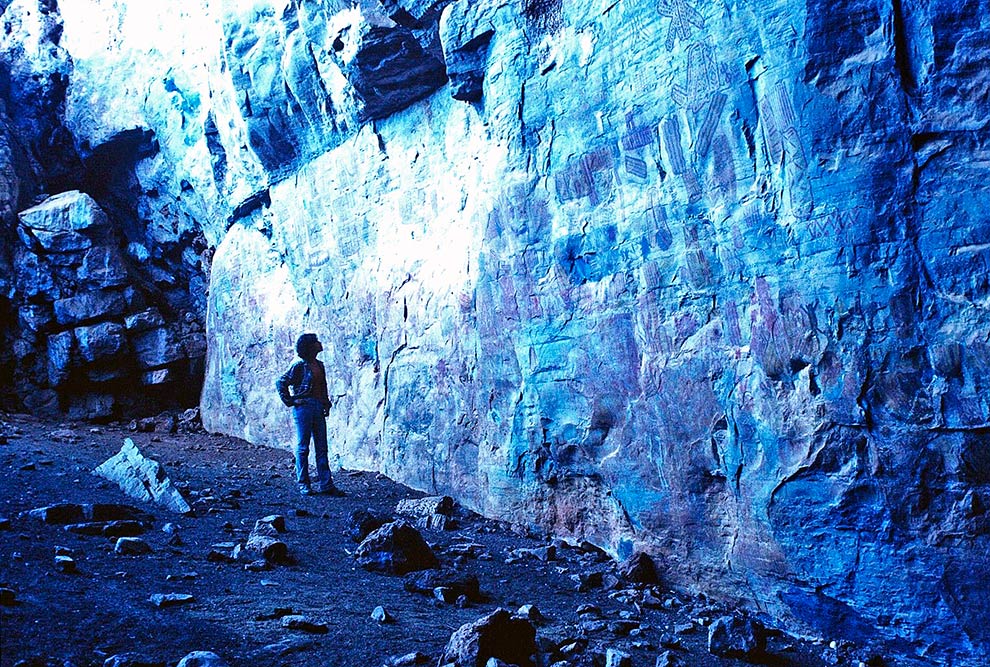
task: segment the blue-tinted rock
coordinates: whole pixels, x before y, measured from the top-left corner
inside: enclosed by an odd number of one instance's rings
[[[184,358],[184,352],[181,345],[170,328],[166,327],[161,327],[137,334],[132,337],[132,342],[138,367],[142,369],[150,369],[164,366]]]
[[[487,70],[487,60],[490,43],[495,33],[493,16],[479,10],[466,0],[459,0],[450,4],[445,10],[440,23],[440,39],[442,44],[446,71],[450,84],[450,94],[455,99],[464,101],[475,102],[482,98],[484,78]]]
[[[120,286],[129,282],[129,277],[126,268],[123,264],[118,252],[113,248],[101,245],[90,248],[83,256],[82,262],[78,272],[79,279],[83,285],[98,288],[106,288]]]
[[[72,331],[64,331],[49,336],[47,340],[48,362],[47,366],[48,372],[48,381],[51,386],[56,387],[62,384],[68,379],[71,366],[74,337]]]
[[[40,204],[17,214],[21,224],[34,233],[45,232],[52,234],[73,232],[97,231],[108,226],[108,220],[106,215],[95,201],[87,194],[77,191],[68,191],[47,198]]]
[[[367,120],[384,118],[431,94],[446,83],[447,79],[443,62],[424,50],[418,40],[406,30],[396,27],[381,27],[362,22],[337,36],[341,43],[342,69],[363,103],[360,119]]]
[[[129,315],[125,319],[125,326],[128,331],[134,333],[139,333],[162,327],[165,323],[164,319],[156,308],[150,308],[143,311]]]
[[[126,342],[123,325],[112,322],[105,322],[94,325],[76,328],[74,332],[80,356],[85,361],[91,363],[111,358],[117,355],[125,348]]]
[[[66,325],[80,324],[89,321],[103,319],[110,317],[123,315],[135,302],[136,298],[132,288],[127,288],[123,290],[102,290],[82,292],[74,296],[61,299],[54,302],[55,317],[59,324]]]

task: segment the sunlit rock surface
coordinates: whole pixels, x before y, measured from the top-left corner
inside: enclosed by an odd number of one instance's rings
[[[304,329],[319,333],[330,374],[332,449],[342,466],[373,469],[497,517],[592,540],[620,556],[648,549],[676,583],[742,599],[815,635],[887,642],[937,663],[983,665],[989,649],[988,520],[990,416],[987,275],[990,16],[980,2],[659,2],[534,1],[531,2],[336,2],[63,3],[61,46],[73,60],[63,119],[85,164],[103,144],[129,146],[123,173],[137,189],[132,218],[128,239],[149,251],[199,232],[213,254],[206,311],[209,347],[201,410],[208,428],[288,447],[292,429],[272,387]],[[64,341],[53,339],[50,369],[58,378]],[[156,145],[121,141],[152,134]]]

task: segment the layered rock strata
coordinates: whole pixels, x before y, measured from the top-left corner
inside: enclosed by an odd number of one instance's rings
[[[374,469],[492,516],[595,542],[616,555],[650,552],[671,582],[732,596],[819,635],[891,643],[934,662],[980,665],[988,652],[987,499],[990,487],[986,252],[988,55],[986,14],[977,2],[655,2],[540,1],[301,3],[204,3],[200,10],[117,3],[65,3],[63,46],[74,58],[64,117],[79,146],[97,146],[134,127],[153,132],[159,148],[130,171],[144,193],[134,203],[148,229],[199,228],[213,255],[207,308],[208,358],[201,406],[206,426],[255,441],[287,446],[292,429],[271,385],[292,359],[292,342],[304,329],[319,333],[331,378],[333,451],[347,467]]]

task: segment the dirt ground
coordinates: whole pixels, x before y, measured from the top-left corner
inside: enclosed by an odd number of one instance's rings
[[[460,606],[405,589],[405,578],[364,571],[351,556],[358,545],[348,537],[349,514],[358,509],[394,516],[398,500],[423,496],[373,473],[340,471],[334,476],[347,497],[299,496],[295,490],[289,452],[256,446],[233,438],[202,433],[131,432],[126,425],[50,424],[19,415],[0,415],[0,458],[4,472],[0,491],[0,587],[8,589],[0,614],[0,666],[71,665],[78,667],[116,662],[117,666],[145,664],[174,665],[191,651],[213,651],[232,667],[277,665],[380,666],[417,651],[423,664],[436,664],[453,630],[500,607],[512,610],[533,603],[546,619],[537,623],[540,665],[604,665],[608,648],[628,652],[634,667],[663,665],[744,665],[744,661],[715,657],[708,650],[706,625],[725,611],[703,600],[655,587],[634,586],[610,576],[616,567],[596,553],[559,544],[555,559],[509,558],[515,549],[546,547],[549,542],[515,533],[507,526],[460,511],[457,530],[422,530],[445,568],[476,575],[489,600]],[[114,553],[115,538],[77,534],[21,513],[57,503],[115,503],[136,506],[154,515],[154,526],[141,536],[152,552],[128,556]],[[92,469],[119,451],[125,437],[131,437],[144,455],[160,462],[194,508],[194,516],[182,516],[124,495],[116,485],[92,474]],[[217,562],[209,553],[244,542],[257,519],[275,514],[284,516],[288,530],[282,537],[296,563],[253,572],[242,562]],[[863,648],[809,643],[775,633],[760,664],[795,665],[860,664]],[[571,575],[604,570],[605,586],[581,593]],[[161,609],[148,600],[161,592],[193,595],[191,603]],[[290,611],[326,628],[322,633],[286,628],[282,618]],[[76,563],[76,573],[61,572],[56,565],[56,554],[68,554]],[[395,620],[379,624],[371,615],[381,605]],[[602,613],[578,614],[581,605],[596,605]]]

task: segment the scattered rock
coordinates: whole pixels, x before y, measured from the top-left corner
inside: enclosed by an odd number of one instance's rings
[[[480,590],[480,584],[476,575],[447,570],[441,570],[435,571],[429,570],[410,575],[405,579],[404,588],[408,591],[428,595],[432,595],[441,599],[437,594],[438,588],[450,594],[449,602],[454,602],[462,595],[467,597],[469,601],[479,603],[484,602],[488,599]]]
[[[629,582],[648,585],[654,585],[660,583],[655,563],[650,556],[642,552],[636,552],[632,557],[620,564],[619,569],[621,576]]]
[[[576,609],[576,613],[580,616],[591,616],[595,618],[601,618],[602,614],[601,608],[595,605],[585,603],[581,605]]]
[[[286,615],[281,618],[281,625],[287,629],[300,631],[315,634],[327,634],[329,631],[328,625],[312,621],[301,615]]]
[[[762,624],[752,619],[734,615],[720,617],[709,627],[708,642],[709,652],[717,656],[752,660],[765,652],[767,636],[766,628]]]
[[[452,664],[458,667],[477,667],[493,657],[520,667],[535,667],[533,656],[537,652],[535,628],[528,620],[515,617],[506,609],[499,609],[471,623],[465,624],[453,633],[439,662],[440,665]]]
[[[432,662],[431,657],[419,652],[411,652],[401,656],[389,658],[385,663],[390,667],[413,667],[416,665],[424,665]]]
[[[632,667],[632,656],[628,653],[612,648],[608,648],[606,654],[605,667]]]
[[[145,541],[135,537],[122,537],[117,540],[114,549],[115,554],[132,556],[148,554],[152,552],[151,548]]]
[[[455,506],[453,499],[448,496],[432,496],[419,499],[406,499],[399,502],[396,507],[396,513],[412,518],[425,517],[429,517],[435,515],[443,515],[450,516],[454,510]]]
[[[463,544],[456,544],[452,545],[446,549],[446,553],[455,556],[460,556],[468,558],[477,558],[487,553],[487,549],[483,545],[475,543],[465,543]]]
[[[367,570],[399,575],[414,571],[437,567],[438,563],[435,554],[417,530],[402,519],[384,525],[369,534],[356,550],[355,556],[359,564]]]
[[[378,606],[372,611],[371,618],[377,622],[383,624],[394,622],[394,618],[385,610],[383,606]]]
[[[602,587],[604,582],[603,573],[600,571],[593,571],[591,572],[586,572],[570,575],[570,579],[575,582],[578,592],[587,592]]]
[[[105,521],[103,522],[89,522],[70,524],[63,526],[66,531],[84,535],[111,537],[135,537],[148,531],[148,523],[136,521]]]
[[[10,519],[4,517],[0,517],[0,530],[11,530],[12,526]]]
[[[128,652],[126,653],[116,654],[107,658],[103,663],[103,667],[165,667],[166,662],[158,660],[154,660],[143,654],[134,652]]]
[[[255,618],[256,621],[262,621],[278,619],[295,614],[294,610],[290,607],[277,607],[270,613],[257,615]]]
[[[270,515],[256,521],[254,528],[254,532],[261,532],[269,528],[274,532],[271,534],[281,534],[287,532],[285,516],[279,515]]]
[[[261,533],[252,532],[244,546],[244,550],[255,552],[261,555],[266,562],[276,564],[292,564],[289,556],[288,547],[285,542],[265,534]]]
[[[154,594],[149,597],[149,601],[155,606],[160,608],[164,608],[194,603],[196,598],[191,594],[169,593]]]
[[[128,495],[143,501],[154,502],[180,514],[189,514],[191,508],[167,476],[165,470],[158,462],[144,457],[131,439],[127,437],[119,453],[96,468],[94,473],[116,483]]]
[[[543,562],[548,562],[556,560],[557,554],[555,545],[546,545],[546,546],[535,548],[519,548],[511,551],[507,562],[515,562],[529,560],[537,560]]]
[[[416,527],[422,530],[444,531],[456,529],[457,523],[452,517],[442,514],[431,514],[433,515],[417,518],[415,522]]]
[[[183,657],[178,663],[177,667],[227,667],[227,664],[221,657],[214,653],[206,651],[194,651]]]
[[[56,555],[54,559],[54,564],[57,571],[69,574],[78,572],[76,561],[71,556],[65,555]]]
[[[16,592],[13,588],[2,587],[0,590],[0,606],[12,606],[17,603],[16,596]]]
[[[671,651],[667,650],[659,654],[656,660],[655,667],[676,667],[678,664],[678,659]]]
[[[300,653],[309,650],[314,646],[314,642],[308,639],[294,638],[287,638],[279,642],[267,645],[250,656],[256,663],[272,657],[283,657],[295,653]]]
[[[534,623],[545,620],[545,618],[536,606],[532,604],[525,604],[518,609],[515,614],[517,617],[522,618]]]
[[[355,510],[349,515],[347,525],[347,533],[351,540],[359,543],[365,539],[370,533],[391,521],[391,517],[389,517],[374,513],[369,510]]]

